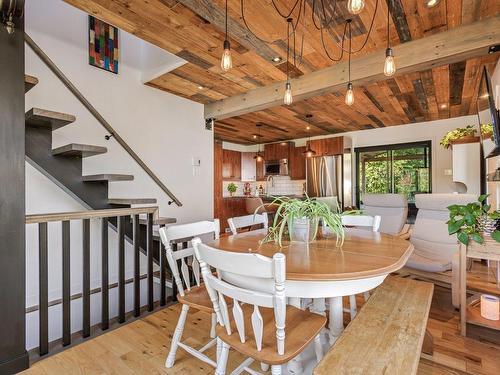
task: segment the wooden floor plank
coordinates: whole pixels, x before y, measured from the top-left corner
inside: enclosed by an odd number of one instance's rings
[[[172,336],[180,311],[180,305],[176,304],[144,317],[138,320],[35,363],[23,374],[34,375],[43,375],[104,374],[109,375],[156,374],[213,374],[213,368],[178,349],[175,367],[169,370],[163,366],[169,349]],[[466,374],[491,375],[500,375],[500,345],[485,340],[481,341],[460,336],[458,329],[459,325],[458,314],[451,304],[451,295],[448,289],[436,287],[428,324],[428,328],[433,337],[435,347],[433,357],[426,356],[420,360],[418,375],[462,375]],[[196,310],[189,311],[183,338],[185,342],[196,347],[200,347],[209,340],[210,315]],[[234,369],[244,358],[232,350],[229,356],[228,373]],[[214,347],[206,352],[211,357],[215,357]],[[358,298],[358,307],[362,306],[362,298]],[[252,368],[260,370],[259,364],[254,364]],[[348,323],[348,313],[344,320]]]

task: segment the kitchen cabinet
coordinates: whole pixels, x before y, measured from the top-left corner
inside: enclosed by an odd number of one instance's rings
[[[290,155],[290,149],[293,147],[291,142],[283,142],[279,143],[266,144],[264,147],[264,156],[265,160],[272,161],[272,160],[289,159]]]
[[[301,180],[306,179],[306,158],[304,154],[303,154],[307,147],[303,146],[304,147],[296,147],[292,148],[290,152],[289,167],[289,175],[292,180]]]
[[[223,149],[223,157],[222,176],[223,180],[241,180],[241,152],[230,150]]]
[[[256,153],[252,152],[241,152],[241,181],[256,181],[256,161],[255,157]]]
[[[259,161],[255,160],[256,168],[256,180],[259,181],[263,181],[266,179],[265,174],[265,161],[263,160]]]
[[[343,137],[330,137],[332,138],[317,139],[309,141],[308,144],[310,144],[311,149],[316,152],[316,156],[337,155],[343,154],[344,146]]]
[[[219,218],[220,222],[221,229],[221,233],[226,233],[229,227],[227,220],[228,218],[247,215],[246,204],[246,197],[227,197],[222,199],[222,209],[220,215],[216,218]]]

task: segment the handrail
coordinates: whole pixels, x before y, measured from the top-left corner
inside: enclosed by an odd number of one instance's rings
[[[70,212],[42,214],[34,214],[26,215],[26,224],[46,223],[48,222],[61,221],[85,219],[91,219],[113,217],[154,213],[158,210],[158,206],[150,206],[146,207],[126,208],[94,210]]]
[[[177,198],[161,181],[130,147],[125,141],[107,121],[103,117],[97,110],[84,96],[48,56],[31,38],[26,32],[25,35],[25,42],[45,64],[87,109],[96,119],[117,141],[139,165],[153,180],[179,207],[183,205]]]

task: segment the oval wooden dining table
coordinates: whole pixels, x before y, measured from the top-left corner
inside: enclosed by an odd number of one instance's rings
[[[325,314],[324,298],[329,300],[329,328],[330,344],[333,344],[343,331],[343,306],[342,297],[366,292],[380,285],[389,274],[403,267],[413,251],[411,242],[389,235],[360,229],[346,228],[344,243],[339,247],[334,236],[320,231],[316,240],[309,244],[301,242],[284,242],[282,247],[273,242],[262,244],[258,243],[267,235],[265,229],[251,231],[231,236],[222,237],[207,244],[224,251],[253,253],[271,257],[278,251],[286,255],[286,277],[285,292],[291,305],[301,308],[301,299],[306,298],[316,300],[313,310],[318,313]],[[299,361],[295,361],[287,367],[291,373],[301,373],[301,365]]]

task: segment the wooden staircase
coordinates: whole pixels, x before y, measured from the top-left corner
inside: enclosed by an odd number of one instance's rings
[[[158,203],[155,198],[134,198],[108,197],[108,191],[109,183],[133,181],[135,176],[124,174],[106,174],[82,175],[82,159],[106,153],[108,148],[101,146],[75,143],[71,143],[57,148],[52,148],[52,132],[74,122],[77,118],[72,115],[39,108],[32,108],[26,114],[26,158],[28,162],[89,209],[105,209]],[[146,218],[140,220],[141,226],[141,237],[140,246],[142,250],[146,249]],[[39,82],[36,77],[25,75],[25,93],[32,89]],[[158,217],[153,219],[156,227],[162,226],[176,222],[176,218]],[[159,236],[154,236],[153,252],[155,262],[159,264]],[[132,237],[132,222],[127,220],[125,231],[126,237],[130,242]],[[117,225],[116,221],[110,220],[110,224],[115,230]]]

